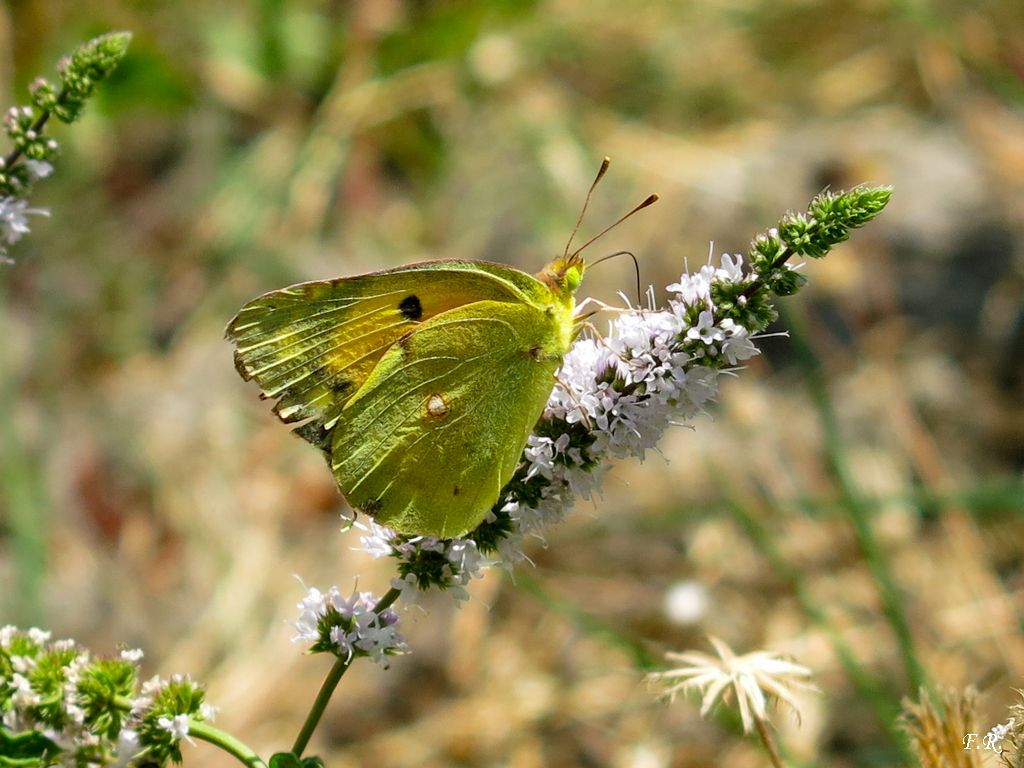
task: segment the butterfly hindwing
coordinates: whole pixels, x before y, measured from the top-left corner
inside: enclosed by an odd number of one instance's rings
[[[255,379],[266,398],[278,400],[273,411],[285,422],[307,421],[295,431],[305,438],[327,450],[331,433],[345,404],[362,386],[388,350],[397,340],[445,311],[471,303],[489,300],[535,303],[543,300],[544,287],[530,276],[508,267],[484,262],[437,261],[349,278],[303,283],[263,295],[245,305],[227,327],[227,337],[236,344],[235,364],[244,379]]]
[[[456,308],[423,323],[385,352],[369,377],[346,404],[333,434],[330,461],[336,479],[350,504],[395,529],[446,537],[461,535],[482,520],[514,472],[523,447],[550,394],[560,357],[544,352],[558,347],[561,330],[555,317],[531,303],[486,300]]]

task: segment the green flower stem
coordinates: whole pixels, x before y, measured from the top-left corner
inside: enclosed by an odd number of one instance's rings
[[[131,38],[131,32],[113,32],[96,37],[80,46],[58,66],[62,88],[57,93],[49,82],[40,77],[31,87],[33,107],[40,112],[26,131],[34,134],[32,141],[48,138],[42,135],[42,130],[52,114],[65,123],[70,123],[78,118],[88,99],[92,96],[97,84],[109,77],[124,57]],[[29,156],[39,160],[50,160],[56,154],[56,143],[28,152]],[[16,147],[3,159],[4,169],[10,169],[25,152],[24,147]],[[13,132],[9,132],[12,139],[19,140]],[[22,135],[19,127],[17,133]]]
[[[314,731],[318,724],[335,689],[352,662],[352,657],[337,657],[335,662],[322,685],[311,709],[292,747],[292,753],[299,758],[305,749]]]
[[[266,768],[266,764],[262,760],[252,749],[231,735],[217,728],[206,722],[190,720],[189,725],[189,735],[215,745],[236,758],[244,765],[254,768]]]
[[[402,595],[399,589],[391,588],[388,592],[383,595],[374,607],[374,613],[378,614],[378,615],[388,608]]]
[[[336,687],[351,664],[352,657],[338,657],[322,685],[307,717],[294,743],[291,751],[297,758],[301,756],[318,724]],[[392,588],[383,595],[374,607],[374,612],[378,615],[393,604],[400,595],[400,590]]]

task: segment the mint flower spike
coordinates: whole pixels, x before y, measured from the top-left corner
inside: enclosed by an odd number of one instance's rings
[[[127,32],[114,32],[94,38],[63,59],[58,66],[60,81],[60,90],[43,77],[38,78],[29,86],[33,107],[27,106],[11,108],[4,117],[5,132],[14,145],[14,151],[0,161],[0,194],[23,196],[28,190],[24,187],[33,180],[31,172],[18,174],[15,170],[17,161],[21,156],[38,161],[51,161],[56,155],[60,147],[55,140],[42,132],[51,115],[66,123],[71,123],[80,116],[89,97],[93,95],[97,85],[111,75],[125,55],[132,36]]]
[[[836,193],[825,191],[813,198],[806,213],[788,212],[776,227],[760,235],[752,242],[748,257],[759,283],[777,296],[786,296],[795,293],[807,280],[786,263],[793,255],[821,258],[835,245],[848,239],[850,230],[861,227],[874,218],[885,208],[891,198],[892,186],[875,187],[863,185],[849,191]]]
[[[12,262],[7,256],[5,246],[12,245],[30,231],[27,221],[27,214],[49,215],[46,209],[28,207],[27,199],[35,182],[50,175],[60,148],[56,140],[43,131],[51,115],[68,124],[79,117],[98,84],[109,77],[125,55],[132,35],[127,32],[116,32],[94,38],[63,59],[59,66],[60,89],[44,78],[38,78],[29,86],[33,106],[11,107],[3,116],[3,129],[14,148],[5,156],[0,156],[0,264]]]
[[[398,576],[391,584],[405,603],[414,602],[418,592],[434,587],[451,592],[460,603],[468,597],[466,585],[496,563],[508,566],[527,558],[521,550],[525,536],[543,537],[543,529],[563,519],[578,498],[589,499],[596,493],[609,459],[636,457],[642,460],[669,426],[690,423],[717,395],[720,375],[735,373],[744,361],[760,353],[756,343],[776,314],[771,299],[795,293],[807,279],[786,262],[795,254],[820,258],[833,245],[848,238],[850,230],[862,226],[880,213],[891,198],[892,188],[861,186],[847,192],[824,192],[813,199],[806,213],[790,214],[753,240],[747,256],[723,254],[717,265],[709,263],[665,288],[670,295],[666,306],[658,307],[652,289],[648,289],[646,307],[614,316],[603,338],[580,337],[565,357],[548,404],[525,448],[517,470],[483,524],[462,539],[403,536],[372,521],[346,523],[361,530],[360,547],[373,557],[390,556],[397,561]]]
[[[79,117],[88,98],[92,95],[96,85],[111,75],[125,55],[132,36],[130,32],[121,31],[106,34],[93,39],[80,47],[58,65],[62,86],[60,93],[55,93],[53,87],[40,77],[33,85],[33,100],[42,112],[51,112],[64,123],[71,123]]]

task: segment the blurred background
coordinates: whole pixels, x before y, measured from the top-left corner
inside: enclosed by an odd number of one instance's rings
[[[488,574],[462,609],[436,594],[404,618],[412,653],[383,670],[362,662],[345,678],[312,745],[330,766],[765,766],[766,758],[726,709],[702,721],[692,700],[665,706],[641,680],[667,650],[707,649],[706,634],[721,636],[738,652],[774,648],[813,668],[821,694],[802,697],[803,724],[779,712],[777,734],[792,765],[866,766],[910,764],[896,726],[901,698],[918,687],[981,686],[979,731],[1001,722],[1024,677],[1024,408],[1024,6],[1019,1],[653,0],[251,2],[22,0],[0,4],[0,106],[27,102],[26,85],[83,40],[114,28],[135,32],[130,54],[75,126],[52,126],[64,149],[53,178],[38,184],[31,203],[50,208],[0,271],[0,623],[40,624],[104,653],[141,646],[147,674],[186,672],[205,682],[219,722],[265,754],[289,746],[330,663],[289,644],[302,585],[386,590],[392,567],[353,550],[358,538],[338,532],[342,504],[320,456],[292,435],[236,374],[222,328],[247,299],[295,281],[351,274],[433,257],[486,258],[534,271],[562,249],[602,155],[614,158],[581,232],[592,234],[654,190],[663,200],[608,236],[590,257],[627,247],[640,257],[643,283],[663,286],[714,253],[745,251],[750,238],[825,187],[892,183],[896,195],[882,217],[807,271],[810,287],[781,306],[789,338],[765,338],[762,356],[722,387],[720,402],[690,430],[675,429],[646,463],[614,467],[600,497],[529,550],[537,567]],[[629,261],[614,260],[589,274],[582,293],[609,301],[635,284]],[[856,520],[866,520],[892,588],[868,562]],[[189,766],[233,765],[210,746],[185,747]]]

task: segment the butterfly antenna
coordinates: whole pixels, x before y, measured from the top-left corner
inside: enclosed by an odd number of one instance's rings
[[[573,252],[572,257],[576,256],[583,250],[597,240],[633,215],[656,202],[659,198],[659,195],[655,193],[650,195],[642,202],[589,240]]]
[[[632,252],[623,250],[600,258],[590,264],[589,268],[593,269],[597,264],[619,256],[628,255],[632,260],[634,264],[636,280],[637,296],[638,306],[642,306],[642,294],[639,263],[636,256]]]
[[[594,190],[605,174],[610,164],[610,158],[606,156],[603,160],[596,176],[590,187],[575,226],[569,238],[564,251],[563,258],[567,258],[573,240],[582,222]]]

